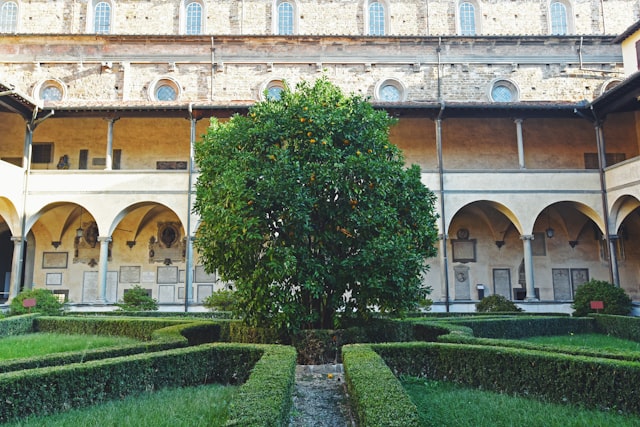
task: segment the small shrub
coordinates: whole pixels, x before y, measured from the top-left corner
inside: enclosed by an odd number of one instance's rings
[[[146,290],[139,285],[136,285],[124,293],[122,301],[116,304],[120,308],[125,311],[154,311],[158,309],[157,301],[148,295]]]
[[[211,294],[211,295],[204,299],[203,303],[204,307],[210,310],[229,311],[235,311],[237,307],[238,303],[238,299],[235,291],[223,289],[224,290],[219,290]]]
[[[604,304],[604,309],[600,310],[601,314],[620,315],[627,315],[631,312],[632,306],[632,301],[623,289],[605,281],[596,280],[592,280],[579,286],[576,290],[574,300],[572,307],[574,309],[573,316],[584,316],[597,311],[591,308],[591,301],[602,301]]]
[[[513,302],[508,300],[503,295],[494,294],[484,298],[478,303],[476,304],[476,308],[477,312],[520,312],[523,310],[517,306]]]
[[[12,300],[10,304],[11,312],[12,315],[18,315],[30,313],[41,313],[47,315],[60,315],[63,310],[64,306],[52,292],[46,289],[33,289],[23,291]],[[35,299],[37,304],[33,307],[24,307],[23,303],[25,299]]]

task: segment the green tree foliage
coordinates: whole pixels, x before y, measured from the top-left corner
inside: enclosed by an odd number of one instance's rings
[[[238,299],[235,291],[224,289],[222,289],[212,293],[211,295],[204,299],[203,303],[204,307],[214,310],[227,311],[237,311]]]
[[[478,303],[476,305],[476,311],[479,312],[520,312],[523,310],[516,305],[516,304],[509,300],[505,297],[497,294],[493,294],[484,298]]]
[[[52,292],[46,289],[39,288],[39,289],[24,290],[11,300],[10,311],[12,315],[17,315],[29,313],[41,313],[47,315],[58,315],[62,313],[64,305]],[[37,304],[33,307],[24,307],[23,303],[25,299],[35,299]]]
[[[200,170],[195,208],[202,221],[196,244],[208,272],[217,270],[223,279],[234,282],[239,300],[239,314],[252,325],[277,327],[289,330],[337,327],[338,316],[368,318],[374,309],[396,313],[411,309],[428,294],[429,288],[422,286],[421,275],[427,268],[424,259],[435,256],[436,230],[433,193],[422,184],[419,167],[405,168],[401,151],[389,141],[389,127],[395,122],[385,111],[377,111],[361,97],[345,95],[324,77],[313,83],[303,82],[293,91],[286,87],[280,98],[257,103],[246,116],[236,115],[224,124],[213,118],[208,133],[196,147],[196,157]]]
[[[622,288],[616,286],[608,282],[593,279],[579,286],[576,290],[572,307],[574,309],[573,316],[585,316],[591,313],[599,312],[604,314],[621,315],[629,315],[632,308],[632,301]],[[591,309],[591,301],[602,301],[604,306],[604,310],[599,310]]]
[[[136,285],[125,292],[121,301],[115,305],[126,311],[154,311],[158,309],[157,301],[148,295],[147,291],[139,285]]]

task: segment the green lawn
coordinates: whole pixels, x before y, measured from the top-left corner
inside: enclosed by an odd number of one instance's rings
[[[233,398],[238,388],[232,386],[212,385],[162,390],[137,396],[131,396],[119,401],[113,401],[83,409],[77,409],[53,415],[27,418],[3,425],[15,427],[94,427],[158,427],[162,426],[173,427],[223,426],[228,418],[227,410],[229,403]]]
[[[569,335],[551,336],[543,336],[533,337],[522,339],[525,341],[541,344],[546,344],[558,346],[568,346],[589,349],[595,349],[614,353],[619,352],[627,352],[631,351],[640,352],[640,343],[610,336],[599,334],[567,334]]]
[[[22,335],[5,337],[0,339],[0,360],[4,360],[29,357],[57,353],[87,350],[104,347],[132,344],[140,341],[126,337],[114,336],[82,335],[72,335],[48,333],[34,333]]]
[[[423,426],[452,427],[583,427],[611,426],[622,427],[640,426],[640,418],[621,415],[616,413],[582,409],[575,406],[545,403],[536,400],[471,389],[451,383],[412,378],[404,378],[403,385],[418,408]]]

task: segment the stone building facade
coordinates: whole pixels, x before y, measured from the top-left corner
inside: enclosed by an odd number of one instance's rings
[[[423,282],[433,288],[434,310],[470,311],[481,296],[499,292],[531,311],[568,311],[576,286],[590,278],[614,281],[640,301],[640,250],[635,243],[640,236],[640,190],[637,186],[638,126],[634,108],[612,99],[627,99],[633,92],[633,71],[619,34],[628,34],[640,15],[640,1],[503,1],[350,1],[190,1],[0,0],[0,251],[0,295],[7,301],[23,288],[44,287],[66,297],[79,310],[112,305],[131,285],[142,284],[165,309],[199,309],[199,303],[214,290],[230,285],[203,271],[190,239],[197,232],[198,218],[190,213],[194,201],[190,190],[197,175],[191,147],[206,130],[208,118],[242,114],[255,102],[289,84],[325,76],[348,92],[360,93],[400,120],[391,131],[391,140],[403,149],[407,162],[421,165],[424,183],[438,194],[441,233],[440,250]]]

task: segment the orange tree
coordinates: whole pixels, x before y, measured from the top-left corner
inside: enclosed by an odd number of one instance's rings
[[[239,313],[249,324],[289,330],[338,327],[344,318],[368,319],[374,310],[401,314],[425,300],[430,289],[422,283],[422,275],[427,269],[426,259],[435,255],[436,230],[433,193],[422,184],[418,166],[405,168],[402,152],[389,141],[389,127],[395,122],[385,111],[377,111],[363,97],[346,95],[324,77],[314,83],[302,82],[293,91],[286,87],[278,98],[270,98],[253,106],[246,116],[236,115],[224,123],[212,119],[208,132],[196,146],[196,159],[200,172],[196,187],[195,210],[202,219],[195,243],[205,267],[209,272],[217,270],[223,280],[235,282]]]

